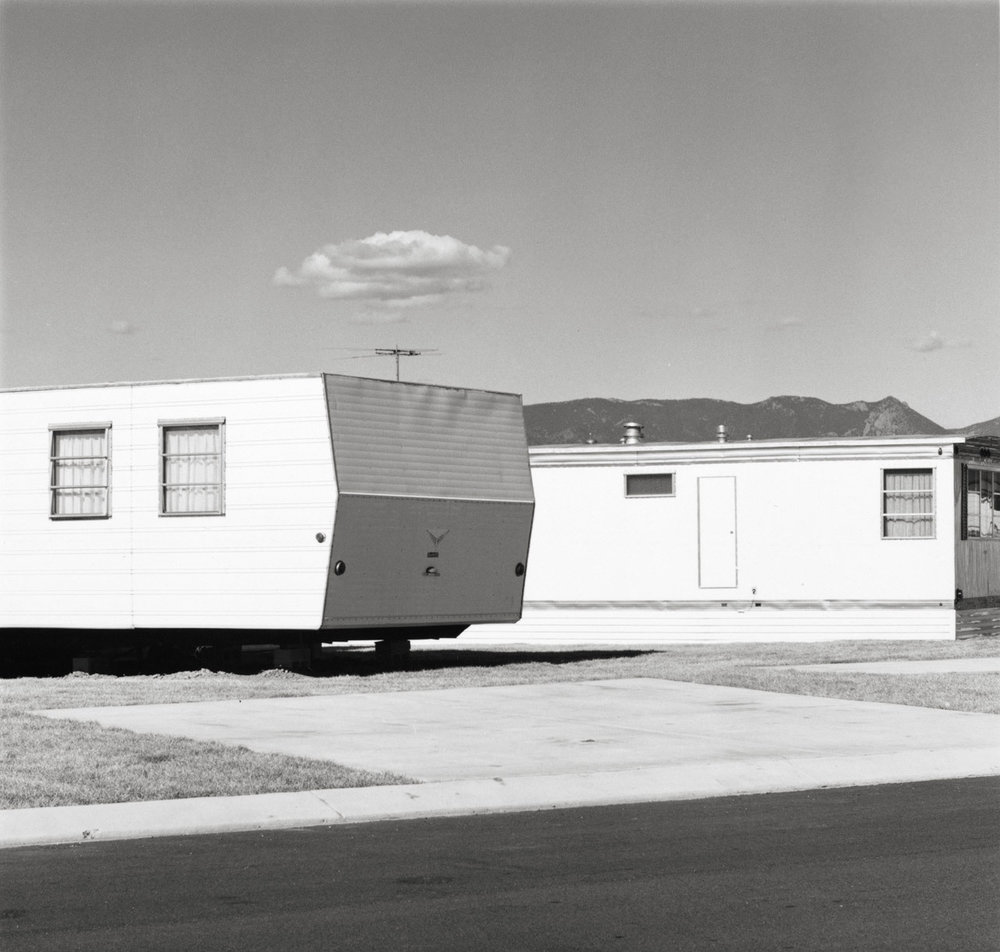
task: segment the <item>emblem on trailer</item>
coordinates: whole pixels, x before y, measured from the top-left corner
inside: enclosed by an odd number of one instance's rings
[[[446,529],[442,531],[439,529],[427,529],[428,534],[432,540],[434,548],[437,548],[441,542],[450,531],[450,529]]]

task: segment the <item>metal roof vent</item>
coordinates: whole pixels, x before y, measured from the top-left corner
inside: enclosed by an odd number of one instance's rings
[[[728,442],[728,435],[726,426],[724,424],[720,424],[717,428],[716,437],[717,442],[722,443]]]
[[[624,434],[620,442],[625,445],[634,445],[643,441],[643,425],[635,422],[627,422],[623,424]]]

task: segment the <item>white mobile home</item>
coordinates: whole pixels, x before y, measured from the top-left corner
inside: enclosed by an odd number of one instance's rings
[[[245,642],[249,632],[313,631],[321,641],[455,636],[471,622],[513,622],[520,614],[533,502],[521,403],[514,395],[320,374],[102,385],[0,391],[0,639],[35,638],[46,632],[146,631],[226,632]]]
[[[865,638],[900,639],[951,639],[965,628],[1000,626],[1000,440],[954,436],[926,437],[531,447],[530,455],[537,506],[522,621],[513,627],[471,634],[481,640],[572,642],[766,641]]]

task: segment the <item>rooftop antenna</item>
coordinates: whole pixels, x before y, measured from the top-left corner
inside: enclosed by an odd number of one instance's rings
[[[400,381],[400,356],[419,356],[431,351],[426,351],[394,347],[392,348],[375,348],[375,354],[379,356],[395,356],[395,361],[396,381]]]
[[[417,349],[401,348],[397,346],[390,348],[325,347],[320,350],[357,350],[362,352],[343,357],[335,358],[340,360],[353,359],[370,359],[382,356],[391,356],[395,358],[395,378],[398,383],[400,379],[400,356],[416,356],[439,353],[436,349]]]

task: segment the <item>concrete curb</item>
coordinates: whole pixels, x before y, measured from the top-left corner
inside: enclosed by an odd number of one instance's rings
[[[753,760],[564,775],[499,777],[489,780],[453,781],[389,787],[352,788],[242,796],[0,811],[0,848],[8,848],[198,834],[282,829],[394,820],[703,798],[1000,775],[1000,748],[984,747],[980,749],[914,751],[858,757]]]
[[[866,662],[845,662],[801,665],[781,665],[773,667],[789,670],[831,673],[860,673],[902,675],[957,673],[1000,673],[1000,657],[985,657],[983,658],[960,658],[950,659]]]

